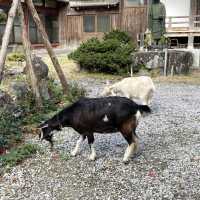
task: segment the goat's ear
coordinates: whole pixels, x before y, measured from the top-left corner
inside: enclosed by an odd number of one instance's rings
[[[39,128],[41,129],[46,128],[50,125],[46,124],[43,124],[45,125],[41,125]]]

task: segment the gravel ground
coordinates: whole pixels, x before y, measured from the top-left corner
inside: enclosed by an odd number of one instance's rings
[[[0,181],[0,200],[12,199],[15,200],[21,199],[34,200],[93,200],[97,199],[104,200],[138,200],[142,199],[157,200],[166,200],[170,199],[179,200],[200,200],[200,90],[200,86],[179,84],[156,84],[157,89],[151,106],[153,113],[141,120],[137,129],[137,133],[140,139],[140,154],[134,157],[128,165],[122,164],[122,159],[126,146],[126,142],[119,133],[115,134],[101,135],[96,134],[96,148],[98,157],[96,161],[92,162],[88,160],[89,149],[86,141],[82,147],[81,154],[74,158],[70,157],[69,153],[78,138],[78,134],[71,129],[65,129],[61,132],[55,134],[56,146],[56,152],[50,152],[47,143],[40,144],[44,149],[44,154],[38,154],[32,158],[13,168],[11,172],[5,174]],[[91,96],[96,96],[105,84],[101,81],[88,79],[81,82],[88,90]],[[37,137],[28,142],[38,143]]]

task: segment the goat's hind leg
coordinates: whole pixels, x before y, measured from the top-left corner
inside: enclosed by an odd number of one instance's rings
[[[85,135],[81,135],[77,141],[76,146],[75,147],[71,153],[72,156],[76,156],[80,148],[81,144],[84,140],[86,137]]]
[[[132,155],[137,152],[138,148],[138,141],[137,137],[134,132],[130,132],[127,134],[123,134],[124,137],[128,143],[128,147],[126,149],[124,154],[123,161],[124,163],[128,163],[129,160]]]
[[[89,157],[89,160],[94,161],[96,158],[96,153],[94,143],[94,135],[95,134],[91,133],[87,135],[88,141],[88,143],[90,147],[91,153]]]

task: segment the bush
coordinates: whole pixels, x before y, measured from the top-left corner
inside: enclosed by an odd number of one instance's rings
[[[73,102],[77,101],[79,98],[86,96],[86,90],[78,85],[76,82],[72,82],[74,83],[70,83],[69,86],[68,91],[68,95],[66,96],[66,100],[67,100],[72,103]]]
[[[126,73],[129,71],[131,63],[132,63],[132,58],[131,54],[134,50],[135,49],[133,43],[127,33],[116,30],[109,33],[105,34],[103,39],[101,42],[99,39],[95,38],[90,39],[84,43],[82,43],[78,49],[70,54],[69,57],[70,58],[75,60],[79,63],[81,68],[93,72],[101,72],[119,74]]]
[[[25,61],[25,55],[24,54],[19,52],[14,52],[16,53],[10,53],[7,57],[8,61],[18,62],[22,62]]]
[[[63,88],[59,85],[54,84],[53,80],[49,80],[49,88],[51,96],[50,100],[43,101],[43,107],[38,111],[36,104],[35,99],[31,91],[28,92],[23,100],[18,101],[18,105],[20,112],[23,112],[21,116],[17,118],[12,112],[9,112],[7,108],[0,108],[0,153],[9,148],[13,146],[17,143],[22,141],[23,137],[22,136],[23,130],[21,129],[25,126],[29,126],[33,125],[33,127],[37,126],[42,121],[47,120],[50,116],[54,114],[68,104],[75,101],[81,97],[81,96],[85,96],[86,92],[83,88],[79,87],[76,83],[69,84],[69,90],[68,95],[63,95],[62,89]],[[30,132],[30,128],[25,131]]]
[[[7,18],[7,14],[2,10],[0,8],[0,23],[3,22],[5,22]]]
[[[81,97],[86,95],[86,91],[75,83],[72,83],[68,85],[68,93],[67,95],[63,95],[63,93],[61,85],[55,84],[53,80],[50,79],[48,82],[48,87],[51,98],[48,100],[43,101],[43,106],[40,110],[40,112],[38,112],[34,96],[31,92],[29,92],[24,100],[20,102],[19,103],[20,108],[22,109],[24,114],[23,119],[23,125],[40,123],[41,121],[46,120],[49,116],[49,114],[59,111],[62,107],[77,100]]]
[[[0,148],[7,148],[12,145],[16,143],[21,141],[22,137],[22,135],[20,127],[21,120],[20,119],[15,117],[14,114],[6,110],[1,108],[0,111]]]
[[[11,167],[17,164],[26,158],[30,157],[31,155],[36,153],[40,148],[36,145],[30,144],[26,144],[22,146],[12,150],[7,154],[4,155],[0,157],[0,163],[1,163],[0,167],[7,166],[7,167]]]
[[[118,30],[114,30],[110,32],[105,34],[103,38],[104,40],[115,39],[121,42],[122,43],[128,43],[132,40],[130,36],[125,32]]]
[[[85,96],[86,94],[86,90],[78,85],[76,82],[72,82],[68,84],[68,93],[67,95],[63,95],[63,93],[61,85],[56,85],[53,80],[49,80],[48,85],[51,97],[54,99],[54,103],[58,103],[62,101],[67,101],[68,103],[72,103],[79,99],[81,97]]]

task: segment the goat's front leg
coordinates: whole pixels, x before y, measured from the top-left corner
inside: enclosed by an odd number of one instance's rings
[[[81,143],[83,142],[86,136],[82,135],[81,135],[77,141],[76,145],[74,149],[71,153],[72,156],[76,156],[80,148]]]
[[[89,147],[90,145],[91,153],[89,157],[89,161],[90,160],[94,161],[96,158],[96,153],[94,143],[94,134],[92,133],[87,135],[88,141]]]

